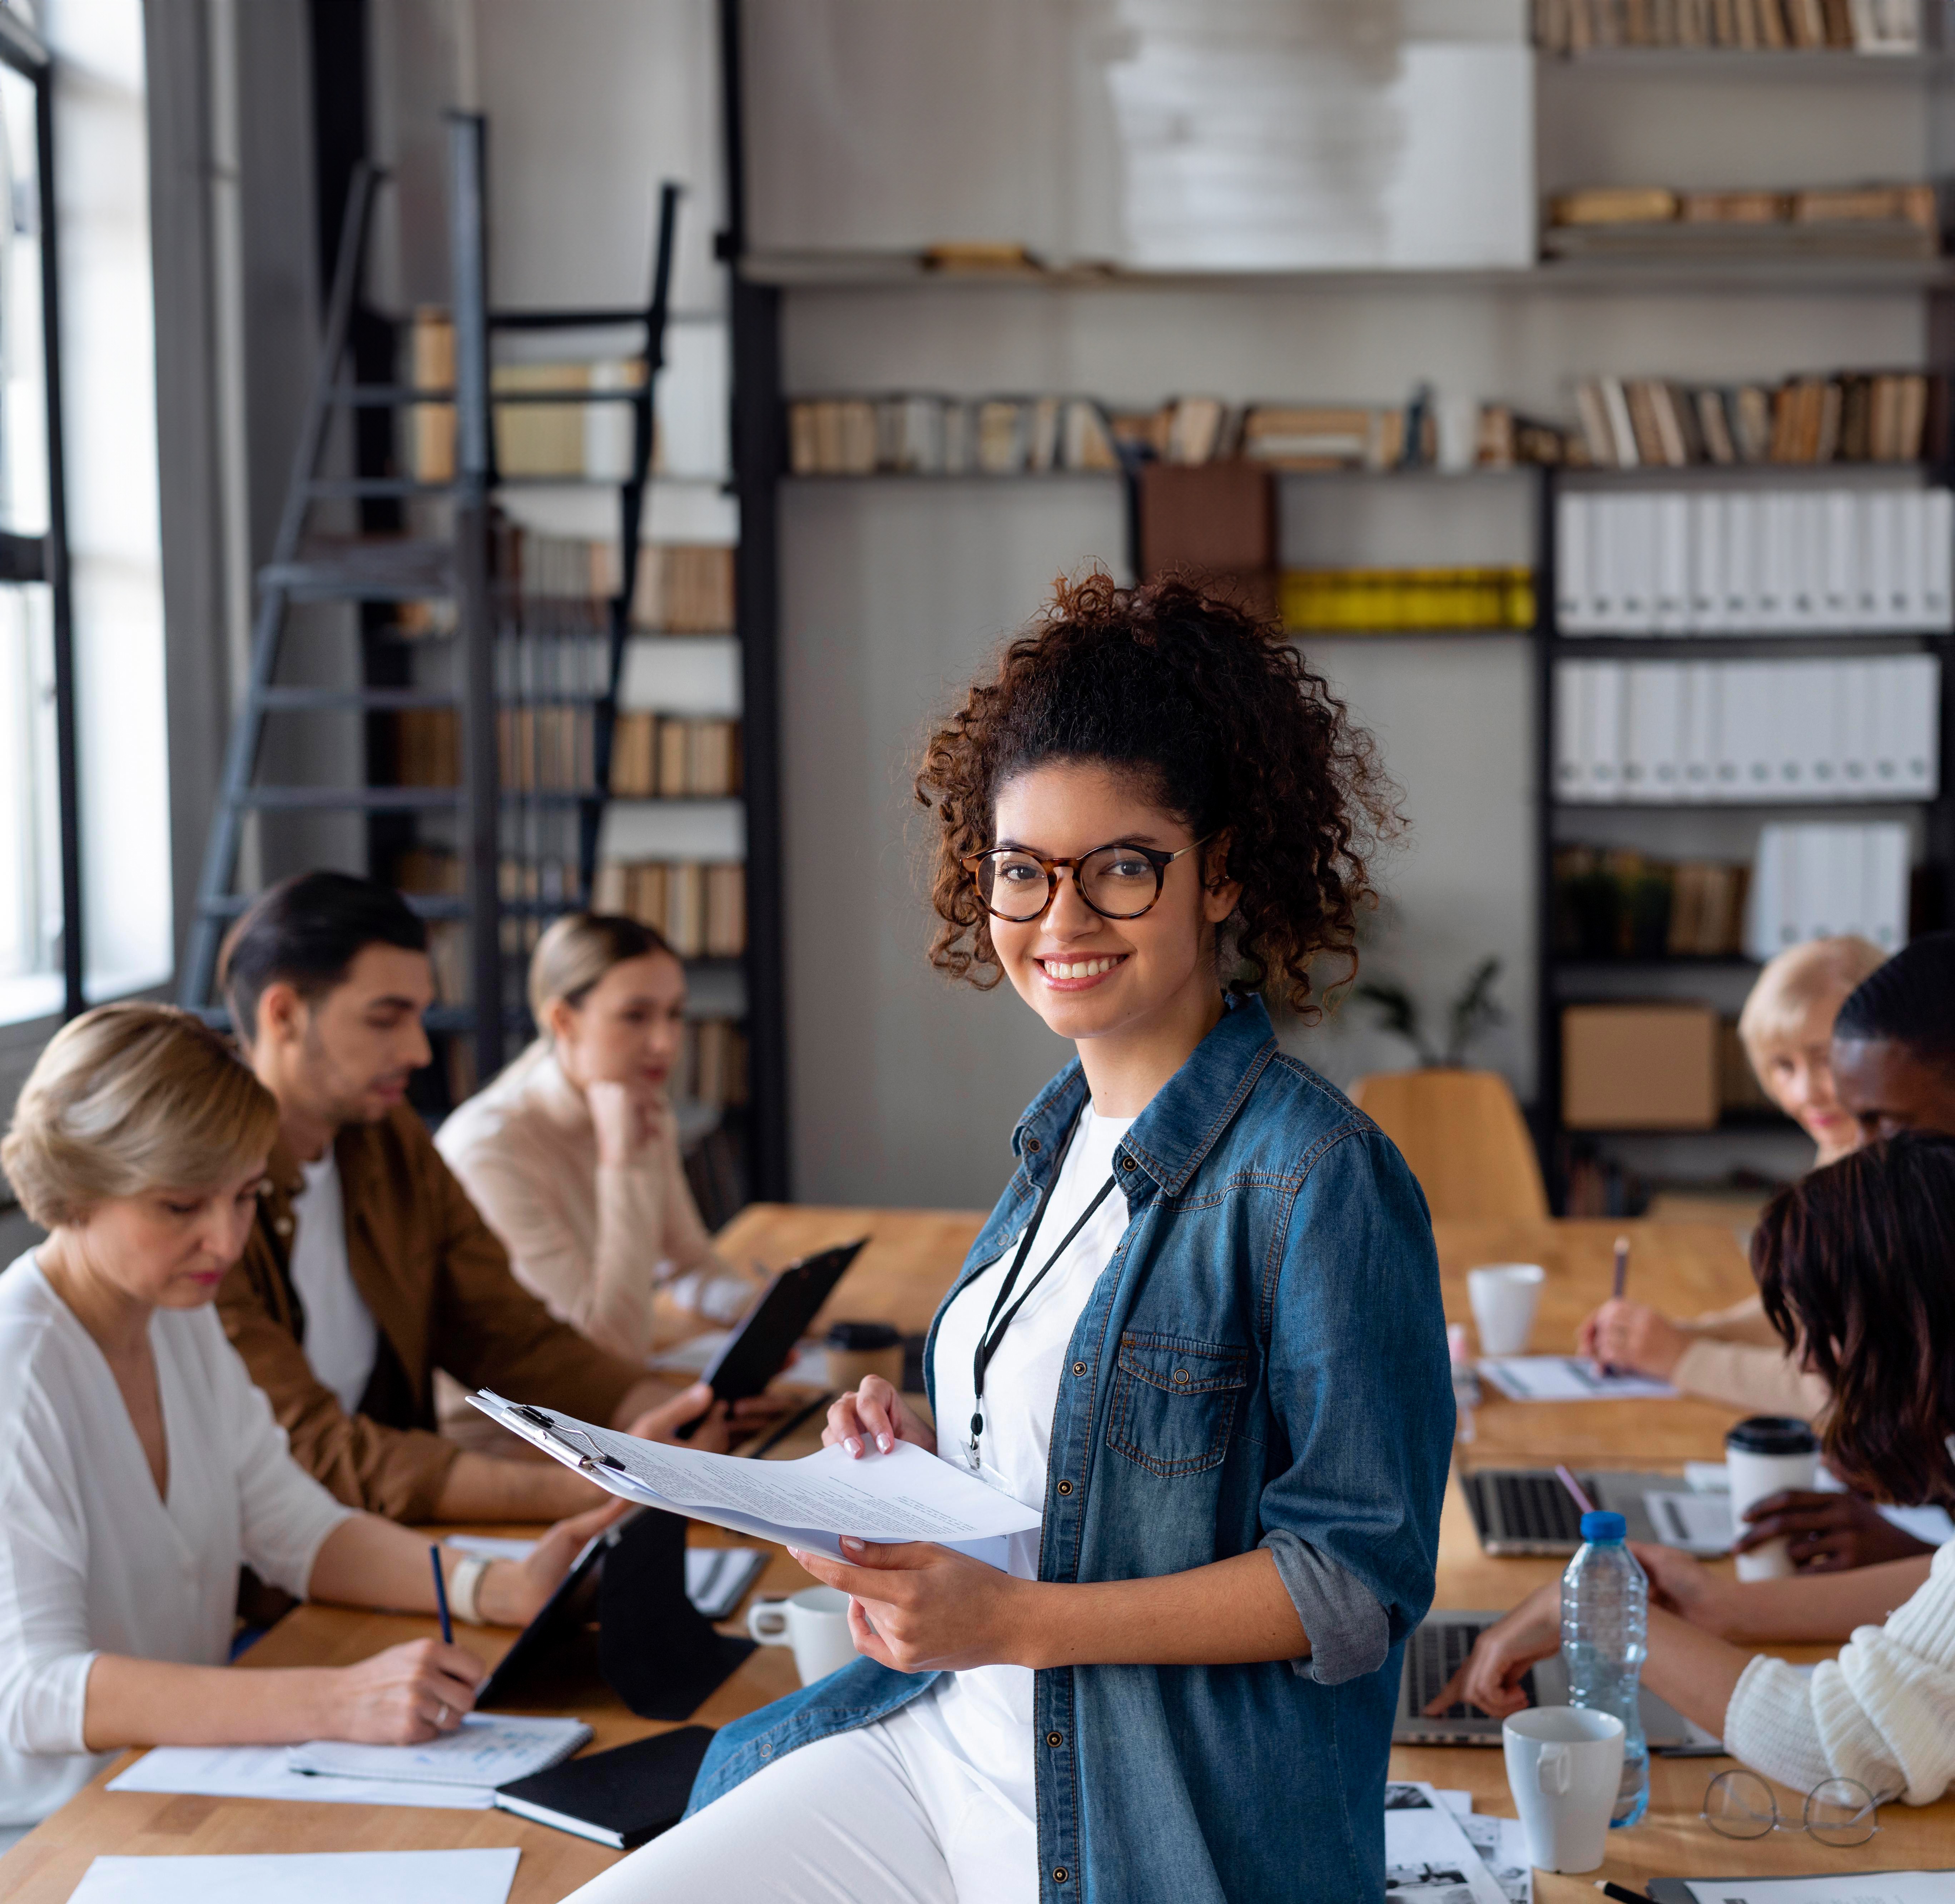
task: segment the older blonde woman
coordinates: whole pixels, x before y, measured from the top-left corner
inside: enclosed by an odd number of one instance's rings
[[[0,1160],[28,1213],[51,1234],[0,1275],[0,1841],[53,1811],[121,1748],[146,1745],[269,1744],[326,1738],[417,1743],[458,1725],[484,1669],[464,1647],[427,1641],[394,1647],[345,1669],[227,1672],[241,1564],[295,1595],[423,1612],[434,1603],[427,1543],[401,1527],[344,1507],[300,1468],[211,1307],[220,1281],[244,1247],[279,1117],[276,1103],[217,1036],[189,1014],[156,1005],[116,1005],[86,1013],[51,1041],[21,1091]],[[520,1625],[540,1608],[584,1540],[615,1515],[609,1506],[554,1527],[526,1563],[445,1559],[452,1600],[464,1619]]]
[[[1761,1088],[1815,1142],[1815,1168],[1830,1165],[1857,1146],[1859,1128],[1835,1095],[1829,1057],[1833,1023],[1846,999],[1885,957],[1878,947],[1857,936],[1840,936],[1812,941],[1780,954],[1765,966],[1748,996],[1739,1021],[1739,1038]],[[1729,1309],[1684,1320],[1673,1319],[1649,1305],[1626,1299],[1605,1303],[1581,1325],[1577,1346],[1600,1360],[1670,1381],[1680,1389],[1754,1413],[1817,1418],[1830,1400],[1828,1385],[1784,1348],[1755,1295]]]
[[[685,1180],[668,1086],[679,1059],[687,993],[684,966],[656,932],[623,916],[582,913],[558,919],[541,938],[531,960],[529,993],[540,1035],[530,1048],[445,1122],[436,1140],[443,1157],[508,1253],[515,1275],[556,1316],[614,1354],[641,1361],[653,1348],[656,1287],[669,1283],[678,1300],[714,1319],[729,1320],[744,1307],[754,1287],[717,1257]]]

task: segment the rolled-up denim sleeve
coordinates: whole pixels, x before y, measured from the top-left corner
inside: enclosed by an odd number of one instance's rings
[[[1440,1522],[1453,1430],[1453,1408],[1436,1253],[1425,1200],[1396,1148],[1374,1127],[1363,1124],[1331,1140],[1311,1160],[1264,1274],[1270,1404],[1282,1442],[1261,1498],[1261,1546],[1270,1552],[1311,1647],[1295,1669],[1324,1683],[1336,1683],[1375,1671],[1431,1606]]]

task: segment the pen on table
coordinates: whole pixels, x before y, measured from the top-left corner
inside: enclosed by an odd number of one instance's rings
[[[1609,1898],[1617,1901],[1617,1904],[1654,1904],[1654,1900],[1646,1893],[1605,1880],[1595,1880],[1595,1887]]]
[[[1581,1513],[1586,1514],[1595,1511],[1592,1502],[1569,1468],[1564,1464],[1557,1464],[1554,1471],[1556,1476],[1574,1502]]]
[[[443,1643],[452,1646],[454,1639],[449,1605],[442,1564],[440,1545],[430,1544],[430,1552],[433,1574],[436,1602]]]
[[[1625,1234],[1616,1237],[1613,1249],[1613,1266],[1612,1300],[1620,1302],[1625,1294],[1630,1246],[1629,1238]],[[1617,1373],[1612,1366],[1604,1361],[1601,1372],[1606,1376]]]

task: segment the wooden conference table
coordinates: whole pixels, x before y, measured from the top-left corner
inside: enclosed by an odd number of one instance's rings
[[[0,1861],[0,1895],[14,1904],[63,1904],[96,1855],[405,1849],[501,1845],[521,1848],[511,1904],[552,1904],[615,1860],[615,1852],[505,1814],[111,1793],[103,1788],[113,1767]],[[1536,1261],[1548,1270],[1534,1345],[1546,1351],[1569,1343],[1576,1321],[1608,1291],[1612,1238],[1624,1229],[1633,1237],[1632,1288],[1673,1313],[1690,1313],[1738,1300],[1751,1285],[1732,1234],[1720,1225],[1544,1222],[1443,1222],[1437,1226],[1448,1316],[1465,1319],[1465,1271],[1486,1262]],[[1717,1839],[1697,1816],[1705,1784],[1730,1761],[1653,1759],[1651,1809],[1642,1825],[1612,1841],[1604,1874],[1627,1884],[1662,1874],[1764,1874],[1944,1865],[1955,1855],[1955,1800],[1927,1808],[1883,1807],[1880,1835],[1853,1852],[1826,1851],[1796,1833],[1746,1845]],[[922,1329],[981,1220],[977,1214],[755,1206],[738,1215],[719,1240],[726,1254],[778,1265],[824,1244],[866,1234],[872,1240],[836,1293],[835,1313]],[[1719,1457],[1733,1411],[1695,1401],[1516,1404],[1491,1395],[1477,1415],[1475,1440],[1456,1452],[1469,1467],[1569,1460],[1590,1466],[1662,1468]],[[430,1619],[305,1606],[291,1615],[247,1654],[243,1669],[350,1663],[433,1629]],[[1450,1489],[1442,1527],[1437,1606],[1503,1609],[1560,1568],[1554,1560],[1490,1559],[1480,1551],[1457,1486]],[[1433,1748],[1394,1752],[1393,1775],[1472,1792],[1476,1811],[1513,1815],[1498,1750]],[[721,1725],[793,1688],[795,1676],[785,1648],[760,1648],[694,1715],[698,1723]],[[566,1683],[556,1709],[575,1710],[594,1727],[594,1750],[665,1729],[631,1715],[605,1685]],[[1538,1904],[1569,1904],[1597,1896],[1591,1880],[1537,1874]],[[763,1596],[795,1591],[808,1576],[777,1550],[759,1587]],[[514,1635],[476,1629],[465,1642],[488,1660],[499,1657]],[[802,1453],[815,1444],[819,1418],[776,1452]],[[1797,1661],[1825,1657],[1827,1648],[1772,1648]],[[695,1524],[695,1543],[733,1539]]]

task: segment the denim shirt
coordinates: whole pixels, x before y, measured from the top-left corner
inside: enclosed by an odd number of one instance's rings
[[[1290,1899],[1334,1904],[1384,1896],[1383,1796],[1405,1638],[1429,1607],[1454,1419],[1435,1252],[1425,1199],[1400,1155],[1373,1124],[1308,1067],[1278,1051],[1260,1001],[1237,1001],[1134,1123],[1115,1155],[1130,1221],[1076,1324],[1053,1420],[1038,1578],[1057,1583],[1161,1577],[1262,1547],[1270,1551],[1313,1648],[1299,1660],[1229,1666],[1076,1666],[1035,1674],[1035,1735],[1040,1904]],[[887,1716],[934,1682],[864,1659],[720,1730],[695,1781],[688,1815],[789,1751]],[[1012,1137],[1018,1165],[945,1303],[1018,1234],[1052,1171],[1087,1088],[1075,1061],[1033,1101]]]

